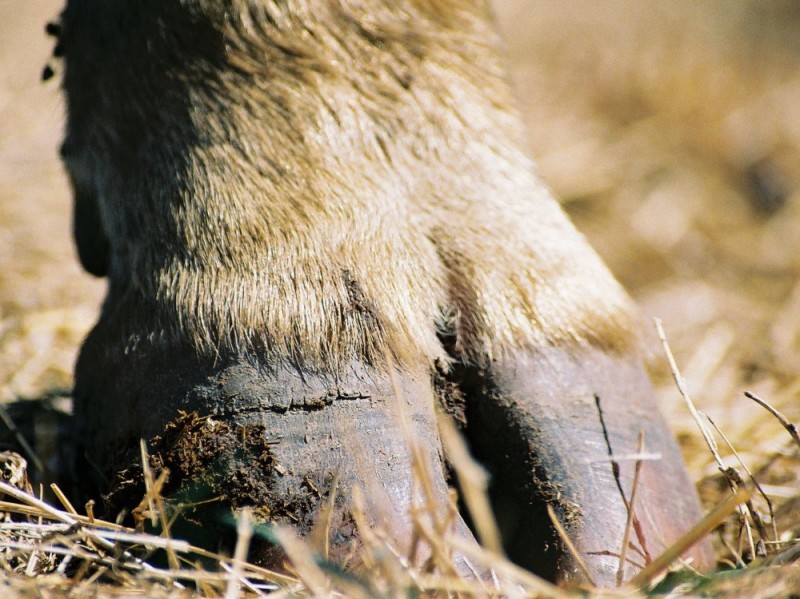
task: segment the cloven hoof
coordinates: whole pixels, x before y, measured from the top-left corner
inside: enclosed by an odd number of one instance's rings
[[[547,513],[550,505],[598,585],[615,585],[641,431],[645,452],[659,457],[643,462],[625,579],[700,519],[698,501],[639,360],[636,311],[629,298],[560,209],[527,158],[488,3],[483,0],[282,0],[68,0],[59,27],[52,27],[62,57],[67,119],[62,155],[74,192],[74,237],[85,269],[108,280],[107,300],[76,364],[75,409],[78,462],[89,493],[106,493],[109,511],[134,510],[144,493],[140,439],[167,504],[181,513],[173,531],[216,549],[232,532],[231,515],[248,506],[260,522],[289,525],[308,538],[324,506],[330,505],[330,555],[354,568],[360,564],[353,489],[363,489],[363,521],[387,531],[401,552],[412,543],[416,480],[408,439],[417,443],[430,473],[427,487],[442,506],[451,498],[436,422],[437,404],[456,414],[472,450],[491,473],[490,495],[509,557],[559,584],[585,581]],[[285,557],[278,546],[260,538],[250,556],[260,564],[281,568]],[[700,570],[714,561],[706,541],[686,554]],[[475,540],[459,516],[452,526],[468,543]]]

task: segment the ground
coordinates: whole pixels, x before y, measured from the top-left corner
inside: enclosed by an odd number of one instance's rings
[[[793,422],[800,421],[800,161],[800,10],[796,2],[611,0],[601,3],[549,0],[498,0],[495,4],[508,44],[510,69],[528,131],[530,150],[544,177],[578,225],[643,309],[642,329],[662,408],[678,435],[692,476],[708,506],[722,498],[718,469],[675,386],[649,318],[660,317],[692,398],[735,446],[742,460],[759,475],[778,510],[777,528],[788,537],[799,537],[800,457],[780,423],[742,394],[747,390],[767,400]],[[56,153],[63,124],[63,104],[58,91],[58,61],[53,62],[57,77],[45,84],[39,78],[52,50],[52,41],[44,35],[44,23],[58,15],[60,0],[5,0],[0,5],[0,400],[6,402],[70,389],[72,364],[79,344],[93,322],[102,297],[103,283],[80,270],[70,236],[70,196]],[[720,439],[724,465],[737,464]]]

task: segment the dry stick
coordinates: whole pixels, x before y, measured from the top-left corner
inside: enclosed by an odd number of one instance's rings
[[[796,425],[789,421],[780,411],[773,407],[770,403],[751,392],[745,390],[744,395],[757,403],[772,414],[781,424],[787,431],[794,442],[800,447],[800,434]],[[778,538],[777,526],[774,515],[773,508],[771,501],[758,484],[752,474],[748,473],[767,502],[772,522],[774,538],[778,542]]]
[[[751,559],[756,556],[756,550],[752,530],[747,519],[748,510],[746,505],[739,506],[739,518],[740,526],[738,534],[739,546],[738,550],[741,555],[743,541],[746,540],[750,551]],[[733,475],[734,470],[731,467],[723,472],[732,488],[737,488],[735,481],[737,478],[741,480],[737,473]]]
[[[558,518],[552,506],[547,503],[547,512],[554,526],[562,541],[580,569],[591,585],[596,587],[597,585],[592,577],[588,568]]]
[[[535,596],[542,596],[554,599],[574,599],[575,595],[558,587],[542,578],[507,560],[488,553],[482,548],[471,542],[458,538],[453,538],[451,542],[455,549],[478,562],[486,565],[502,574],[501,580],[512,579],[534,591]],[[505,590],[503,595],[512,595],[509,591]]]
[[[724,468],[722,460],[718,452],[717,446],[710,431],[703,421],[688,392],[685,381],[681,375],[665,335],[661,319],[654,317],[654,322],[658,336],[670,366],[671,373],[681,395],[684,400],[710,451],[721,469]]]
[[[151,577],[155,576],[160,579],[169,578],[169,574],[165,576],[164,571],[153,568],[148,570],[145,563],[136,562],[133,567],[129,564],[121,563],[116,560],[102,557],[88,552],[75,543],[73,537],[79,538],[88,531],[77,527],[76,532],[66,537],[61,537],[62,542],[69,547],[62,549],[56,546],[38,547],[38,549],[58,554],[71,555],[100,564],[106,563],[116,567],[120,565],[131,568],[137,572],[144,572]],[[144,533],[104,530],[94,530],[94,540],[109,542],[109,539],[118,542],[122,542],[165,549],[169,543],[174,550],[182,552],[192,551],[192,546],[184,541],[177,541]],[[60,526],[67,526],[65,523]]]
[[[374,528],[370,526],[366,515],[364,493],[359,485],[354,485],[351,491],[351,497],[352,507],[351,514],[355,523],[361,547],[358,558],[367,570],[380,569],[385,576],[392,577],[391,566],[381,557],[379,549],[381,539]]]
[[[33,548],[30,553],[28,559],[25,569],[25,575],[28,577],[32,577],[35,573],[35,568],[38,563],[39,559],[39,549]]]
[[[55,520],[62,522],[70,526],[76,526],[81,520],[68,514],[49,505],[41,500],[0,480],[0,492],[10,496],[15,499],[39,510],[40,517],[42,512]],[[81,532],[107,550],[114,551],[115,544],[109,541],[96,531],[83,528],[81,528]],[[151,573],[157,569],[140,559],[135,557],[127,551],[123,551],[121,556],[131,561],[138,567],[142,568]]]
[[[24,532],[27,533],[39,533],[43,535],[58,534],[62,534],[66,531],[69,531],[70,527],[61,523],[54,523],[18,522],[12,520],[0,522],[0,531]]]
[[[400,566],[401,570],[413,583],[416,587],[413,594],[419,594],[423,589],[420,582],[420,575],[413,570],[412,566],[404,555],[392,543],[388,538],[386,531],[379,529],[370,531],[374,538],[372,541],[377,548],[378,541],[387,552],[393,557],[396,564]],[[384,575],[389,577],[390,582],[397,588],[397,578],[391,564],[386,559],[382,559],[381,562]],[[401,588],[409,589],[409,582],[403,582]]]
[[[236,599],[240,593],[240,586],[239,581],[242,576],[242,569],[240,564],[247,560],[247,554],[252,536],[253,528],[251,522],[250,508],[244,508],[240,511],[237,523],[237,541],[235,547],[233,564],[229,576],[225,595],[225,599]]]
[[[87,515],[88,522],[91,524],[95,524],[97,521],[94,514],[94,508],[95,502],[92,498],[86,502],[85,507],[85,511]]]
[[[637,460],[635,467],[630,500],[628,506],[628,514],[620,554],[619,563],[616,580],[618,586],[622,585],[624,574],[624,569],[630,536],[631,531],[633,527],[635,516],[635,505],[638,493],[641,469],[644,462],[643,460]],[[638,444],[637,453],[641,454],[644,453],[644,443],[645,435],[644,430],[640,430]]]
[[[661,319],[653,318],[657,334],[669,363],[672,375],[681,396],[684,400],[710,451],[721,472],[725,475],[726,469],[718,450],[717,444],[707,426],[703,420],[688,392],[685,380],[681,375],[665,334]],[[752,543],[752,534],[749,523],[744,517],[745,529],[750,540],[752,550],[755,555],[755,550]],[[736,485],[726,476],[732,491],[736,492]],[[745,508],[740,508],[740,514],[746,514]]]
[[[439,517],[438,510],[433,510],[434,506],[438,507],[435,500],[436,496],[431,485],[431,479],[427,462],[422,454],[422,448],[413,437],[407,415],[403,403],[403,395],[395,372],[393,359],[387,350],[385,355],[398,411],[402,431],[410,446],[412,457],[412,472],[417,473],[419,477],[419,482],[422,488],[425,501],[430,507],[434,523],[438,523]]]
[[[767,537],[766,530],[760,517],[754,508],[753,503],[749,501],[744,505],[739,507],[740,528],[739,533],[739,547],[738,551],[741,555],[741,547],[743,540],[746,541],[752,556],[757,555],[752,530],[746,514],[750,513],[752,519],[763,539]],[[718,458],[717,462],[719,470],[727,482],[730,489],[734,492],[740,487],[745,487],[744,480],[734,468],[724,466]],[[707,414],[701,414],[720,435],[733,454],[748,474],[750,473],[733,446],[721,430]],[[756,487],[760,488],[754,478],[750,475]],[[741,537],[744,532],[744,539]]]
[[[252,575],[257,575],[266,580],[283,584],[291,584],[297,582],[295,578],[242,561],[228,558],[217,553],[194,546],[185,541],[169,539],[136,531],[128,528],[121,527],[119,531],[106,530],[96,533],[110,539],[140,545],[147,545],[159,548],[165,548],[169,545],[177,552],[194,554],[201,557],[221,563],[231,561],[232,565],[237,564]],[[187,572],[185,569],[178,572]],[[157,572],[169,572],[159,570]],[[192,577],[188,573],[186,577]]]
[[[438,564],[446,571],[442,573],[457,577],[461,576],[454,564],[447,547],[444,543],[444,538],[440,529],[437,527],[435,522],[430,525],[420,518],[416,522],[421,537],[425,539],[430,547],[431,551],[431,555],[428,559],[428,563],[436,563],[431,560],[438,560]]]
[[[441,575],[450,574],[456,576],[458,575],[456,568],[449,558],[452,557],[448,550],[449,545],[443,546],[441,542],[441,535],[434,534],[439,528],[429,526],[424,519],[426,515],[430,516],[430,512],[433,508],[427,503],[420,506],[412,506],[410,511],[412,520],[412,544],[405,559],[409,566],[414,566],[422,573],[432,573],[436,568],[437,560],[442,562]],[[424,562],[418,563],[419,553],[422,548],[427,548],[429,554]]]
[[[440,533],[443,537],[447,535],[450,530],[454,530],[457,519],[459,514],[458,509],[458,496],[456,490],[448,487],[448,501],[446,505],[444,519],[442,520]]]
[[[28,516],[41,516],[41,509],[37,507],[33,507],[18,503],[0,500],[0,511],[8,512]],[[124,526],[104,521],[98,520],[90,521],[88,517],[84,516],[76,515],[75,519],[83,524],[88,524],[114,530],[125,530]],[[52,518],[62,521],[56,518],[51,515]]]
[[[380,547],[386,548],[404,570],[414,586],[413,591],[422,592],[418,581],[418,577],[412,568],[412,564],[407,558],[402,556],[398,550],[393,547],[382,531],[370,527],[367,523],[364,508],[364,496],[360,486],[356,485],[351,490],[352,515],[359,533],[362,545],[360,558],[366,570],[373,570],[379,568],[388,580],[395,580],[396,576],[391,564],[385,557],[381,557]]]
[[[112,565],[116,563],[113,558],[105,557],[99,557],[83,548],[79,546],[75,545],[65,547],[58,545],[48,545],[40,544],[35,547],[36,550],[51,554],[76,557],[85,560],[94,560],[96,563]],[[23,551],[30,551],[34,549],[30,543],[8,540],[4,540],[2,545],[4,549],[13,549]]]
[[[415,563],[422,541],[421,534],[419,530],[418,524],[419,519],[417,515],[418,507],[412,503],[410,510],[410,514],[412,521],[412,527],[408,550],[406,558],[410,564]],[[411,497],[416,498],[419,492],[418,490],[419,484],[415,477],[412,477],[412,482]]]
[[[735,559],[735,563],[725,560],[734,567],[745,568],[747,565],[742,558],[739,550],[733,547],[728,539],[723,536],[725,535],[721,535],[721,541],[723,545]]]
[[[774,540],[778,541],[778,534],[772,502],[742,459],[738,452],[723,432],[710,417],[705,416],[726,444],[759,493],[766,502],[772,523]],[[748,501],[746,505],[750,513],[752,519],[761,536],[762,541],[766,542],[769,541],[769,536],[760,514],[754,508],[752,501]],[[740,475],[731,467],[726,470],[726,476],[731,477],[736,484],[744,486],[744,481]]]
[[[438,597],[442,593],[447,593],[450,597],[453,593],[457,597],[461,597],[463,593],[467,597],[497,597],[500,593],[493,593],[487,589],[476,589],[474,582],[461,579],[445,578],[438,575],[423,575],[420,579],[420,586],[423,596],[427,597],[429,596]]]
[[[781,424],[787,431],[798,446],[800,448],[800,433],[796,425],[789,421],[782,413],[758,396],[746,390],[743,395],[757,403],[772,414]]]
[[[254,583],[249,580],[241,573],[239,575],[239,580],[240,584],[259,597],[267,597]],[[219,562],[220,567],[228,574],[232,574],[234,570],[233,566],[225,563],[226,562]],[[197,571],[202,571],[198,566]],[[274,585],[277,590],[277,585]]]
[[[51,483],[50,487],[53,492],[66,510],[73,516],[78,516],[77,512],[71,503],[61,490],[56,483]]]
[[[499,555],[504,555],[500,533],[488,499],[488,474],[470,455],[466,444],[449,417],[443,414],[438,418],[441,438],[446,453],[456,473],[464,498],[467,507],[477,529],[478,536],[482,544],[489,550]]]
[[[0,481],[0,492],[10,496],[15,499],[29,506],[34,507],[40,511],[39,515],[43,513],[56,520],[71,526],[78,524],[79,520],[63,511],[56,509],[32,495],[20,490],[4,481]]]
[[[97,531],[97,535],[113,541],[133,544],[162,549],[166,550],[169,546],[175,551],[183,553],[187,553],[192,550],[191,545],[186,541],[172,539],[141,532],[111,531]]]
[[[351,514],[355,523],[362,546],[359,557],[360,560],[367,570],[376,567],[377,563],[374,554],[374,549],[377,544],[374,539],[374,534],[367,521],[364,506],[364,499],[363,494],[359,485],[354,485],[351,490],[351,497],[352,507]]]
[[[274,526],[273,531],[292,564],[299,578],[313,596],[326,597],[330,595],[331,587],[329,579],[316,563],[313,558],[313,553],[307,545],[290,529],[282,526]]]
[[[433,566],[437,564],[445,571],[439,574],[444,578],[450,576],[457,579],[462,578],[449,556],[448,547],[444,544],[444,539],[440,531],[423,520],[418,522],[421,535],[427,542],[431,549],[431,555],[426,562],[426,566],[423,571],[429,573],[434,571]]]
[[[197,582],[224,582],[229,579],[232,568],[223,562],[219,563],[226,571],[225,573],[196,570],[164,570],[154,569],[150,571],[138,569],[134,569],[136,575],[153,580],[169,581],[175,579],[182,579]],[[76,545],[69,547],[42,545],[36,548],[45,553],[63,555],[68,558],[78,558],[84,560],[92,560],[97,564],[114,568],[119,567],[119,562],[113,558],[97,556]],[[18,542],[10,541],[4,543],[4,547],[27,550],[31,546]],[[259,593],[248,580],[242,578],[242,583],[253,588],[254,592]]]
[[[410,446],[412,459],[412,475],[419,483],[423,491],[425,503],[428,507],[427,512],[435,529],[443,535],[446,524],[447,513],[442,517],[440,510],[441,506],[431,484],[433,479],[429,466],[429,461],[425,459],[421,445],[412,434],[408,417],[403,404],[403,397],[394,367],[394,361],[390,352],[386,351],[384,353],[396,402],[401,429]],[[453,562],[452,557],[440,543],[431,544],[432,556],[440,559],[440,565],[452,575],[459,576],[458,571]],[[416,551],[416,544],[411,549]]]
[[[65,547],[57,545],[39,545],[35,549],[46,553],[82,559],[88,567],[92,561],[94,565],[104,565],[118,568],[120,564],[115,558],[99,556],[79,546],[75,545]],[[181,577],[192,579],[192,575],[183,576],[183,573],[188,573],[191,571],[184,570],[177,572],[164,571],[156,569],[148,570],[137,568],[131,568],[139,575],[160,580],[168,580],[172,578]],[[31,551],[32,547],[28,544],[15,541],[3,541],[3,547],[25,551]]]
[[[330,557],[330,542],[333,520],[333,516],[335,508],[335,502],[338,489],[339,478],[338,473],[334,477],[329,494],[329,501],[327,505],[325,523],[323,530],[323,553],[324,559],[328,560]]]
[[[746,541],[752,556],[756,554],[755,544],[751,527],[747,518],[747,510],[746,506],[741,506],[738,508],[740,528],[738,535],[738,549],[740,556],[742,552],[742,544]],[[727,475],[727,469],[723,472],[732,488],[737,488],[731,482],[732,479]]]
[[[467,567],[473,576],[475,580],[479,583],[483,591],[488,594],[489,590],[486,583],[481,575],[477,570],[469,559],[465,556],[461,556],[463,562]],[[496,573],[493,571],[491,572],[493,579],[496,589],[497,585]]]
[[[83,581],[76,593],[75,596],[84,596],[89,593],[84,592],[93,584],[103,575],[108,571],[108,566],[102,566],[96,570],[93,574]]]
[[[258,576],[262,579],[271,583],[287,585],[297,583],[297,579],[288,575],[279,573],[247,562],[241,564],[244,571],[248,572],[248,576]],[[228,559],[224,556],[213,552],[206,552],[195,546],[191,546],[191,552],[199,556],[203,556],[220,562],[224,562]]]
[[[142,466],[148,510],[150,513],[151,526],[155,528],[158,522],[157,518],[158,514],[156,508],[152,491],[154,478],[150,465],[148,451],[146,441],[142,438],[140,441],[140,453],[142,462]]]
[[[76,557],[83,560],[85,571],[92,565],[103,565],[112,566],[115,570],[120,567],[129,568],[138,573],[146,576],[164,579],[163,575],[159,576],[159,571],[139,561],[129,562],[121,562],[116,558],[103,556],[74,543],[70,537],[62,537],[61,541],[67,546],[37,544],[34,548],[31,544],[12,541],[4,541],[2,545],[6,548],[33,552],[40,551],[46,553],[65,556],[71,558]],[[72,576],[76,580],[80,580],[81,576]],[[80,530],[75,534],[80,535]]]
[[[227,562],[231,562],[231,567],[237,562],[243,570],[247,572],[249,576],[258,576],[262,579],[271,583],[288,585],[298,583],[297,579],[289,575],[283,574],[246,562],[242,562],[230,559],[220,554],[202,549],[193,545],[189,545],[189,552],[202,557],[222,563]]]
[[[60,576],[66,578],[66,570],[70,565],[72,561],[73,557],[72,555],[67,555],[62,559],[57,568],[56,571]]]
[[[728,518],[740,505],[748,500],[751,494],[749,490],[740,488],[706,515],[701,521],[679,539],[652,562],[646,566],[628,582],[629,586],[641,588],[677,559],[684,552],[708,534]]]
[[[166,469],[159,475],[158,480],[154,480],[152,470],[149,464],[149,456],[145,439],[140,439],[140,446],[147,497],[148,497],[148,507],[151,511],[155,502],[156,512],[151,517],[151,523],[155,527],[157,517],[160,522],[163,536],[168,539],[171,539],[170,532],[170,525],[167,518],[164,501],[161,493],[161,489],[165,481],[166,473]],[[179,562],[174,550],[171,545],[166,545],[167,558],[171,568],[175,569],[179,569]]]
[[[617,488],[627,513],[634,514],[632,524],[636,534],[645,562],[649,563],[652,559],[647,545],[646,538],[639,520],[635,515],[631,508],[630,503],[625,494],[620,476],[620,468],[619,463],[615,456],[608,429],[606,425],[600,396],[595,394],[594,399],[606,446],[609,459],[611,464],[612,472]]]

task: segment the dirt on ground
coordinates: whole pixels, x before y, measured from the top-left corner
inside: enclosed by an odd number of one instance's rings
[[[800,25],[800,5],[790,0],[671,0],[611,0],[601,3],[552,0],[495,0],[498,16],[508,42],[509,66],[529,136],[530,149],[542,175],[579,226],[641,306],[645,340],[662,407],[681,442],[692,475],[709,505],[728,488],[677,390],[649,318],[659,317],[694,402],[736,448],[737,458],[717,432],[723,465],[738,465],[739,459],[755,472],[775,506],[778,531],[786,538],[800,537],[800,456],[780,422],[742,394],[746,390],[768,401],[791,422],[800,422]],[[58,86],[59,63],[50,59],[54,43],[44,35],[44,23],[58,15],[59,0],[4,0],[0,5],[0,400],[6,402],[69,389],[76,350],[92,324],[102,299],[103,283],[81,271],[70,236],[70,194],[56,155],[64,117]],[[44,84],[39,76],[49,60],[57,75]]]

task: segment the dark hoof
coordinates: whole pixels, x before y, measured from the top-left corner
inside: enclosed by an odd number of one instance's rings
[[[650,382],[637,360],[588,348],[570,350],[552,348],[496,361],[489,370],[465,382],[472,387],[474,398],[468,405],[468,433],[477,456],[488,464],[494,476],[493,501],[510,556],[520,564],[558,583],[587,582],[586,577],[554,529],[545,507],[551,505],[596,584],[615,587],[632,488],[640,430],[644,433],[645,452],[661,458],[643,462],[634,510],[636,527],[631,533],[622,577],[627,580],[702,518],[696,493],[685,471],[680,452],[654,401]],[[683,557],[692,561],[693,566],[704,570],[714,565],[710,544],[706,541],[687,551]]]
[[[221,365],[142,357],[127,365],[130,372],[151,372],[149,379],[126,380],[113,371],[91,377],[92,390],[78,384],[78,422],[83,432],[85,454],[109,482],[108,507],[112,511],[137,505],[144,493],[138,438],[147,438],[154,479],[167,469],[169,473],[163,492],[171,512],[180,514],[172,533],[214,550],[233,542],[235,512],[249,506],[258,523],[289,525],[302,535],[310,536],[322,508],[329,504],[336,480],[336,491],[328,544],[330,560],[349,567],[358,567],[358,535],[352,512],[353,487],[360,487],[365,498],[364,515],[369,525],[381,528],[401,554],[407,554],[411,541],[415,486],[409,442],[413,438],[423,449],[435,495],[444,508],[449,497],[440,453],[429,374],[423,368],[416,376],[397,372],[399,398],[388,375],[360,364],[350,365],[339,378],[284,367],[271,370],[237,359]],[[250,558],[261,565],[282,571],[285,554],[267,535],[256,535]],[[126,398],[125,410],[109,411],[97,399],[118,395]],[[468,539],[472,537],[460,519],[456,526]],[[98,394],[97,385],[108,385]]]
[[[79,375],[76,407],[84,453],[102,475],[97,487],[107,489],[110,510],[135,507],[144,495],[138,439],[147,438],[154,475],[170,471],[163,492],[172,511],[181,514],[174,534],[214,550],[233,541],[235,511],[250,506],[259,523],[289,525],[310,539],[322,507],[330,504],[335,480],[337,484],[327,542],[330,559],[351,568],[359,566],[359,535],[353,516],[353,488],[360,487],[365,498],[364,514],[368,525],[382,528],[401,555],[410,549],[415,485],[407,428],[423,449],[435,497],[444,506],[448,496],[434,413],[434,401],[427,369],[395,374],[400,396],[388,374],[360,364],[350,365],[339,378],[287,368],[267,369],[240,359],[219,363],[132,354],[124,372],[94,369],[87,385]],[[496,361],[487,370],[467,369],[459,383],[466,399],[466,433],[478,458],[487,464],[493,476],[491,495],[507,552],[514,561],[559,584],[589,581],[556,532],[546,510],[551,505],[596,585],[615,586],[631,496],[639,432],[644,432],[645,452],[661,456],[643,463],[634,509],[635,518],[622,577],[627,580],[701,518],[700,509],[677,447],[655,405],[649,381],[636,360],[587,348],[567,350],[553,348]],[[260,536],[250,558],[269,568],[284,569],[284,552],[267,537]],[[714,562],[706,542],[683,555],[701,570]],[[107,397],[125,397],[124,410],[103,410]],[[455,527],[465,538],[473,538],[460,518]],[[125,378],[126,372],[150,372],[151,377]],[[91,359],[91,343],[87,343],[81,361]]]

